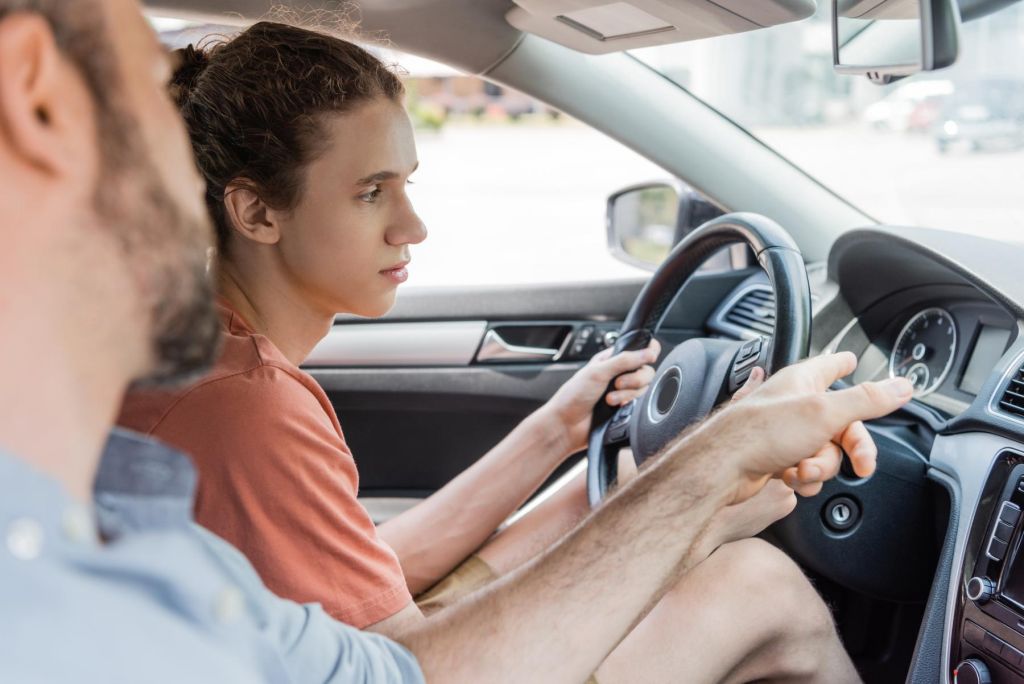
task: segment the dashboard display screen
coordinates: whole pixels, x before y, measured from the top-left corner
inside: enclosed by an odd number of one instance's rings
[[[988,326],[981,326],[968,362],[959,385],[960,389],[971,394],[977,394],[983,384],[988,378],[999,359],[1005,350],[1011,335],[1010,330]]]

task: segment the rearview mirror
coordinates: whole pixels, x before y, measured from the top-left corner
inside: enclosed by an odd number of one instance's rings
[[[884,83],[922,71],[933,71],[953,65],[958,54],[959,12],[953,0],[848,0],[832,0],[833,15],[833,55],[836,72],[848,74],[867,74],[873,81]]]
[[[723,214],[723,210],[698,192],[680,181],[634,185],[617,192],[609,196],[607,208],[607,235],[609,251],[621,261],[653,271],[665,258],[674,246],[692,230],[709,220]]]

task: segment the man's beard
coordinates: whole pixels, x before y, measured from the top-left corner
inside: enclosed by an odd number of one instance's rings
[[[215,308],[213,287],[207,271],[207,240],[190,244],[167,245],[178,257],[177,262],[162,263],[151,273],[141,275],[148,278],[154,288],[150,306],[152,324],[150,329],[153,354],[153,365],[148,373],[136,380],[139,384],[161,385],[182,383],[199,376],[210,368],[218,356],[220,337],[219,317]],[[165,194],[162,212],[154,212],[152,225],[155,230],[175,218],[183,223],[188,221],[177,208]],[[188,236],[207,235],[211,233],[208,222],[194,219],[187,231]]]
[[[163,182],[125,94],[121,71],[111,38],[114,27],[104,24],[105,11],[99,4],[61,0],[0,0],[0,16],[20,8],[42,13],[49,20],[62,51],[72,58],[89,87],[96,109],[102,161],[100,180],[94,194],[94,215],[101,227],[121,244],[123,256],[135,278],[136,296],[147,308],[140,315],[139,326],[148,326],[151,365],[138,382],[161,384],[182,381],[208,368],[218,356],[219,323],[212,295],[212,287],[206,275],[206,254],[213,237],[208,215],[190,216],[187,207],[180,206]]]
[[[214,304],[213,287],[207,272],[207,253],[213,232],[207,214],[192,217],[176,202],[161,181],[147,154],[148,150],[133,120],[123,112],[111,115],[101,128],[101,142],[104,152],[104,172],[95,196],[96,210],[104,229],[112,231],[119,241],[136,281],[139,292],[148,309],[151,367],[135,382],[146,385],[166,385],[184,382],[208,370],[217,357],[220,337],[219,318]],[[117,141],[108,139],[115,130]]]

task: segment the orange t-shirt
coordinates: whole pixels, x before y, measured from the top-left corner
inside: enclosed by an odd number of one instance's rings
[[[267,337],[255,333],[239,315],[222,303],[224,342],[221,356],[213,371],[194,385],[175,391],[148,390],[129,393],[118,422],[125,427],[153,436],[192,455],[200,474],[196,505],[196,521],[242,550],[274,593],[301,602],[318,602],[336,618],[360,629],[397,613],[412,600],[396,555],[378,536],[367,511],[357,502],[358,474],[335,413],[324,391],[311,377],[289,362]]]

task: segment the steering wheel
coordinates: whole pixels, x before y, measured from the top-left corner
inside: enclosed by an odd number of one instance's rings
[[[755,213],[732,213],[710,220],[686,236],[673,250],[644,287],[625,318],[613,354],[646,347],[658,329],[671,303],[698,268],[722,247],[736,243],[749,245],[768,276],[775,293],[775,329],[771,340],[758,338],[742,342],[712,338],[692,338],[676,346],[661,362],[648,391],[638,399],[613,411],[603,400],[595,408],[588,445],[588,497],[592,508],[602,501],[617,478],[619,449],[630,446],[638,466],[663,448],[686,427],[708,415],[714,407],[731,396],[745,381],[755,366],[761,366],[769,374],[808,355],[811,317],[809,284],[802,256],[791,236],[774,221]]]

